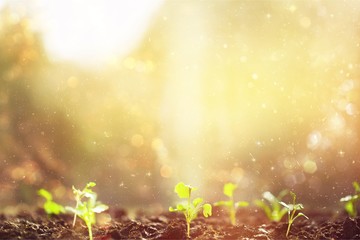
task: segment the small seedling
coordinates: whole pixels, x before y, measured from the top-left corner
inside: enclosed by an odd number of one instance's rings
[[[38,194],[46,199],[46,201],[43,206],[43,207],[45,211],[48,215],[57,215],[61,213],[65,213],[65,208],[61,205],[53,201],[53,198],[51,193],[44,189],[40,189],[39,191],[38,189]]]
[[[73,185],[73,192],[75,196],[76,202],[76,208],[68,207],[66,209],[74,213],[74,217],[73,226],[75,225],[76,220],[76,216],[79,216],[85,223],[88,229],[89,239],[91,240],[93,239],[92,234],[92,225],[96,223],[95,213],[100,213],[108,209],[108,206],[101,203],[97,200],[97,194],[90,189],[96,185],[94,182],[89,182],[83,190],[76,189]],[[88,199],[87,201],[83,201],[84,197]]]
[[[281,191],[277,197],[274,196],[271,192],[267,191],[262,194],[263,198],[269,203],[264,202],[264,200],[256,200],[254,201],[255,205],[263,209],[263,210],[270,221],[279,222],[285,214],[286,214],[287,210],[286,208],[281,206],[280,202],[283,197],[287,195],[289,191],[285,189]]]
[[[354,195],[349,195],[340,199],[340,202],[344,202],[345,203],[344,207],[349,216],[353,218],[357,216],[357,209],[356,204],[360,197],[360,187],[359,183],[355,181],[354,183],[353,181],[353,186],[355,190],[355,191]]]
[[[224,194],[229,197],[229,200],[225,201],[219,201],[214,203],[214,206],[222,206],[227,207],[230,215],[230,221],[232,225],[235,225],[236,223],[236,212],[237,208],[241,207],[245,207],[249,205],[249,203],[245,201],[239,201],[235,203],[234,204],[233,193],[234,191],[237,187],[237,185],[232,183],[227,183],[224,185],[223,192]]]
[[[287,210],[288,214],[288,226],[286,234],[286,236],[287,238],[289,233],[292,225],[295,220],[296,219],[301,216],[306,217],[304,218],[309,219],[306,215],[300,212],[295,216],[296,211],[299,211],[303,209],[304,208],[302,204],[298,203],[297,205],[296,202],[296,194],[292,192],[290,192],[290,196],[291,195],[293,199],[293,203],[291,204],[287,204],[283,202],[280,202],[280,204],[284,206]]]
[[[204,217],[207,217],[212,215],[212,206],[209,204],[201,204],[203,203],[203,199],[202,198],[198,198],[194,199],[191,203],[191,192],[197,189],[185,184],[182,181],[175,186],[174,192],[177,193],[178,197],[182,199],[187,199],[187,202],[181,204],[177,204],[176,208],[170,207],[169,206],[169,211],[172,212],[183,212],[184,215],[186,220],[187,228],[187,236],[189,239],[190,235],[190,224],[192,220],[196,219],[198,213],[203,207],[203,213]]]

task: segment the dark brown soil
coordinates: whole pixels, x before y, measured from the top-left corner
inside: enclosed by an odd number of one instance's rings
[[[207,218],[200,217],[192,222],[191,227],[191,239],[286,239],[285,235],[287,227],[287,222],[272,223],[267,220],[262,213],[255,210],[240,210],[237,215],[238,223],[235,227],[229,224],[227,216],[223,212],[218,209],[214,209],[213,217]],[[114,210],[109,212],[113,219],[109,224],[93,227],[94,239],[100,240],[119,239],[186,239],[186,226],[185,221],[182,215],[173,213],[165,213],[155,216],[150,216],[139,213],[137,218],[132,220],[128,218],[125,210]],[[12,217],[0,215],[0,239],[88,239],[86,226],[79,219],[74,229],[72,226],[72,216],[68,215],[53,216],[49,217],[41,211],[32,214],[24,213]],[[306,213],[310,219],[301,218],[297,220],[292,227],[290,232],[289,239],[360,239],[360,217],[353,219],[346,217],[344,214],[336,215],[329,212],[318,212],[312,211]]]

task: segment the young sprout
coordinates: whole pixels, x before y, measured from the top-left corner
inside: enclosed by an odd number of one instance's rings
[[[287,195],[289,191],[285,189],[281,191],[277,197],[274,196],[271,192],[267,191],[262,194],[263,198],[269,203],[264,202],[264,200],[256,200],[254,201],[255,205],[261,208],[262,208],[269,220],[276,222],[279,222],[285,214],[286,214],[287,210],[286,208],[281,206],[280,202],[283,197]]]
[[[292,192],[290,192],[290,196],[291,195],[293,199],[293,203],[291,204],[287,204],[283,202],[280,202],[280,204],[284,206],[287,210],[288,214],[288,226],[286,234],[286,236],[287,238],[290,231],[291,226],[295,220],[296,219],[301,216],[306,217],[304,218],[309,219],[306,215],[300,212],[295,216],[296,211],[299,211],[303,209],[304,208],[302,204],[298,203],[297,205],[296,202],[296,194]]]
[[[46,201],[43,206],[43,207],[45,211],[48,215],[53,215],[51,214],[57,215],[61,213],[65,213],[65,208],[61,205],[53,201],[53,198],[51,193],[44,189],[40,189],[39,191],[38,189],[38,194],[46,199]]]
[[[97,200],[97,194],[90,189],[96,185],[94,182],[89,182],[83,190],[76,189],[73,185],[73,192],[75,196],[76,202],[76,208],[68,207],[66,209],[74,213],[74,219],[73,224],[75,226],[76,216],[79,216],[85,223],[88,229],[89,239],[91,240],[93,239],[92,232],[92,225],[96,223],[95,213],[100,213],[108,209],[108,206],[103,204]],[[87,201],[83,201],[83,198],[87,198]]]
[[[214,203],[214,206],[222,206],[227,207],[230,215],[230,221],[232,225],[235,225],[236,223],[236,212],[237,208],[241,207],[245,207],[249,205],[249,203],[245,201],[239,201],[235,203],[234,204],[233,193],[234,191],[237,187],[237,185],[232,183],[227,183],[224,185],[223,192],[224,194],[229,197],[229,200],[225,201],[219,201]]]
[[[187,199],[187,202],[181,204],[177,204],[176,208],[170,207],[169,206],[169,211],[172,212],[183,212],[184,215],[186,220],[187,228],[187,237],[190,238],[190,224],[192,220],[196,219],[198,213],[203,207],[203,213],[204,217],[207,217],[212,215],[212,206],[209,204],[203,204],[203,200],[202,198],[198,198],[194,199],[191,203],[191,192],[197,189],[185,184],[182,181],[175,186],[174,192],[177,193],[178,197],[182,199]]]
[[[359,183],[355,181],[354,183],[353,181],[353,186],[355,190],[355,191],[354,195],[349,195],[340,199],[340,202],[344,202],[345,203],[344,207],[349,216],[353,218],[357,216],[357,209],[356,204],[360,197],[360,187]]]

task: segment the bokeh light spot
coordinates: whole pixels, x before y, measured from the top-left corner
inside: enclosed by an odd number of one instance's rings
[[[303,168],[306,173],[312,174],[316,172],[317,170],[317,166],[316,162],[315,162],[311,160],[306,160],[303,165]]]
[[[160,170],[160,175],[164,178],[170,178],[172,176],[173,172],[173,171],[172,167],[171,167],[167,165],[163,165]]]

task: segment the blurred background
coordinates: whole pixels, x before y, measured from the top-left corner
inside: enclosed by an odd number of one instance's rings
[[[41,202],[35,191],[42,187],[51,191],[58,202],[72,204],[71,185],[82,189],[88,181],[95,181],[100,201],[115,207],[141,207],[166,208],[178,198],[172,189],[179,180],[199,188],[193,195],[204,197],[208,202],[223,199],[222,187],[228,180],[239,185],[235,199],[250,200],[261,197],[263,191],[269,190],[276,193],[285,188],[295,191],[300,202],[315,207],[338,207],[340,198],[353,192],[351,182],[359,180],[360,86],[360,2],[356,0],[295,1],[291,0],[192,1],[184,0],[123,1],[67,0],[57,1],[35,0],[2,0],[0,7],[0,210],[20,204],[35,205]]]

